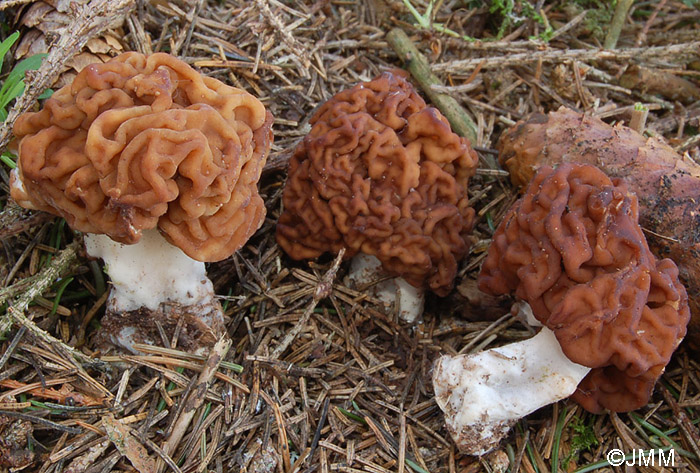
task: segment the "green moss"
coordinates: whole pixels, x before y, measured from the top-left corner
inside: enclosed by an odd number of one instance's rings
[[[562,462],[564,469],[573,460],[577,460],[579,455],[583,452],[588,451],[599,444],[593,427],[593,422],[596,416],[586,415],[580,417],[574,417],[568,425],[568,427],[572,432],[570,444],[571,449],[568,455]]]
[[[516,27],[528,20],[533,20],[540,25],[544,27],[544,31],[536,37],[546,42],[550,40],[554,31],[546,19],[542,16],[541,12],[536,10],[535,5],[526,0],[492,0],[489,10],[489,12],[500,17],[500,24],[497,34],[498,39],[503,37],[510,27]]]
[[[587,10],[587,15],[583,22],[583,28],[591,36],[603,42],[615,9],[616,1],[594,0],[575,0],[570,4],[570,8],[574,8],[578,12]]]

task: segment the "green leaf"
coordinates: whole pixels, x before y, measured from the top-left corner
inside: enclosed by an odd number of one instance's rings
[[[419,465],[416,463],[408,459],[405,459],[405,463],[418,473],[429,473]]]
[[[54,91],[51,89],[47,89],[36,99],[39,100],[43,100],[47,99],[51,97]]]
[[[561,436],[564,425],[566,418],[567,410],[565,406],[559,414],[558,420],[555,428],[555,432],[551,458],[552,470],[551,468],[552,473],[557,473],[559,469],[559,452],[560,448]]]
[[[0,68],[2,68],[5,56],[8,52],[12,46],[17,40],[19,37],[19,32],[17,31],[6,38],[0,45]]]
[[[696,459],[698,458],[692,453],[685,450],[677,443],[671,439],[668,435],[652,424],[647,421],[636,413],[632,412],[628,415],[635,420],[646,429],[662,438],[671,445],[669,446],[674,449],[682,455],[689,458]]]
[[[7,80],[0,91],[0,108],[4,111],[10,101],[15,98],[22,94],[23,90],[24,92],[25,85],[23,81],[14,84],[10,84]],[[10,85],[6,89],[5,85]]]
[[[56,294],[50,315],[54,315],[59,307],[61,298],[67,286],[73,281],[74,277],[69,277],[62,281],[61,281],[59,286],[56,292]]]
[[[8,76],[7,81],[12,81],[16,82],[23,79],[26,71],[31,70],[36,70],[40,67],[43,60],[47,55],[45,52],[40,54],[36,54],[24,59],[17,64],[15,66]]]
[[[486,221],[489,228],[492,232],[494,232],[496,228],[493,219],[493,215],[490,213],[492,212],[487,212],[486,215]]]
[[[36,54],[19,62],[9,74],[5,82],[0,90],[0,108],[5,108],[10,101],[18,97],[24,91],[24,84],[23,80],[25,76],[26,71],[31,70],[35,70],[39,68],[43,59],[48,55],[44,54]]]
[[[364,425],[368,425],[364,418],[345,409],[341,407],[337,407],[337,408],[342,414],[351,419]]]
[[[0,155],[0,161],[1,161],[7,166],[12,169],[14,169],[17,167],[15,159],[13,159],[13,155],[9,153],[2,153],[2,155]]]

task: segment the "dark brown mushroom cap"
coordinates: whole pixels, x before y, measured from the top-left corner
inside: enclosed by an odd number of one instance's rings
[[[593,369],[582,382],[573,397],[589,411],[599,412],[605,408],[617,411],[633,410],[646,404],[656,381],[685,334],[690,315],[686,291],[679,281],[677,268],[671,260],[657,260],[650,251],[638,220],[637,198],[619,181],[611,181],[603,172],[592,166],[566,163],[554,170],[548,166],[540,168],[522,197],[507,214],[493,236],[493,242],[479,276],[479,288],[490,294],[513,293],[530,304],[537,319],[553,331],[568,359]]]
[[[55,92],[40,112],[23,114],[14,126],[19,154],[18,168],[23,187],[13,185],[13,195],[18,201],[64,217],[72,228],[85,232],[106,234],[116,241],[133,245],[140,239],[142,230],[158,227],[167,239],[193,258],[202,261],[214,261],[226,258],[243,245],[264,220],[265,207],[257,191],[257,183],[271,145],[271,116],[260,102],[248,93],[203,76],[179,59],[163,53],[146,56],[134,52],[121,55],[104,64],[91,65],[82,70],[73,83]]]
[[[277,227],[277,238],[280,245],[293,259],[305,259],[346,248],[348,258],[359,252],[378,257],[386,271],[418,287],[426,286],[438,294],[446,294],[452,286],[458,262],[468,251],[467,236],[472,226],[475,212],[468,206],[467,185],[476,168],[477,157],[467,140],[453,133],[446,119],[434,107],[428,107],[401,74],[387,72],[375,79],[338,93],[322,106],[311,119],[312,129],[295,151],[289,166],[288,178],[283,197],[284,209]]]

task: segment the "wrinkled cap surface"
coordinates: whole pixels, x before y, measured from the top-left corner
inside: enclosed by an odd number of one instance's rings
[[[696,352],[700,352],[700,238],[700,166],[691,160],[685,159],[666,143],[654,137],[647,137],[619,123],[612,126],[595,117],[562,107],[547,114],[534,114],[519,122],[501,135],[496,146],[499,151],[499,160],[509,172],[512,182],[518,186],[526,186],[537,168],[543,165],[555,166],[563,162],[596,165],[610,177],[623,179],[639,199],[640,224],[644,229],[650,249],[657,257],[670,258],[678,265],[680,278],[688,293],[691,316],[686,340]]]
[[[262,223],[266,211],[257,191],[257,183],[272,142],[272,118],[260,101],[248,93],[202,75],[175,57],[162,53],[146,56],[131,52],[119,56],[106,63],[91,65],[82,70],[73,83],[55,92],[40,112],[23,114],[14,126],[19,156],[18,169],[21,185],[13,185],[13,196],[18,202],[64,217],[72,228],[84,232],[106,234],[116,241],[128,244],[137,243],[143,230],[158,227],[170,243],[180,247],[188,256],[201,261],[217,261],[229,256],[242,245]]]
[[[521,199],[516,202],[496,231],[478,280],[480,289],[491,294],[512,293],[530,304],[537,319],[554,332],[566,356],[575,362],[593,369],[580,384],[573,397],[589,411],[598,412],[606,408],[616,411],[633,410],[646,404],[656,381],[685,334],[690,315],[686,291],[679,281],[676,265],[669,259],[657,260],[650,251],[638,220],[637,198],[620,182],[610,180],[603,172],[592,166],[566,163],[554,170],[548,166],[540,168]]]
[[[473,224],[474,212],[468,205],[467,185],[476,168],[477,156],[466,140],[453,133],[446,119],[434,107],[428,107],[404,77],[398,73],[387,72],[375,79],[338,93],[321,107],[311,119],[312,128],[292,157],[283,198],[284,210],[277,227],[277,238],[280,245],[293,259],[305,259],[346,248],[348,258],[359,252],[378,257],[385,271],[395,276],[400,276],[416,287],[426,287],[443,296],[452,286],[458,263],[468,249],[466,238]]]

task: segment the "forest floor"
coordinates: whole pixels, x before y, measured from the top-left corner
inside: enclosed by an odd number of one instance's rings
[[[477,213],[471,250],[460,266],[454,290],[444,299],[429,295],[421,322],[416,325],[402,323],[394,313],[385,313],[375,300],[344,285],[347,264],[334,265],[333,254],[316,262],[294,262],[278,246],[274,236],[289,155],[310,128],[308,121],[314,110],[337,92],[404,64],[387,39],[388,32],[399,27],[426,58],[440,83],[432,87],[456,100],[474,121],[475,148],[486,161],[495,157],[493,149],[501,133],[529,114],[569,107],[617,124],[649,111],[641,127],[695,161],[700,160],[700,4],[695,0],[638,1],[616,21],[614,3],[601,0],[552,1],[524,0],[404,0],[201,0],[105,1],[0,1],[3,36],[19,30],[21,39],[6,56],[3,71],[10,72],[18,61],[50,45],[47,66],[29,79],[26,97],[8,105],[9,117],[0,131],[0,145],[7,146],[16,114],[34,107],[42,89],[67,82],[81,67],[125,51],[170,52],[205,73],[258,96],[274,116],[275,140],[259,186],[268,208],[265,223],[244,248],[228,259],[207,266],[224,306],[231,346],[217,372],[210,372],[208,392],[168,456],[163,449],[175,430],[183,427],[186,403],[207,359],[172,348],[146,347],[140,355],[105,354],[95,342],[108,291],[100,265],[85,256],[80,239],[60,218],[19,210],[9,200],[9,154],[1,166],[0,328],[13,324],[0,343],[0,470],[43,472],[175,471],[184,472],[431,472],[662,471],[662,466],[612,467],[606,460],[607,451],[674,451],[676,470],[700,472],[700,370],[688,347],[679,347],[647,406],[631,413],[591,415],[572,401],[561,401],[523,418],[497,450],[480,458],[460,454],[453,444],[433,395],[431,368],[438,355],[474,352],[531,336],[532,331],[509,313],[512,300],[487,298],[475,291],[475,280],[494,229],[517,195],[505,171],[482,169],[470,182],[470,201]],[[685,80],[680,88],[668,86],[678,78]]]

